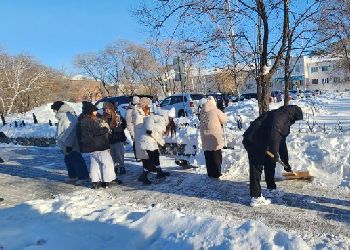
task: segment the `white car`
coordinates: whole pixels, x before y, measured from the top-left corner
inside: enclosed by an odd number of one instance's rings
[[[167,97],[160,103],[159,107],[164,110],[169,110],[173,107],[175,108],[176,116],[179,117],[190,115],[198,114],[199,111],[201,106],[201,100],[205,98],[205,95],[201,94],[193,93],[189,94],[187,93],[183,95],[181,94],[177,94]]]
[[[305,90],[304,92],[304,96],[305,98],[309,98],[315,95],[314,94],[311,90]]]

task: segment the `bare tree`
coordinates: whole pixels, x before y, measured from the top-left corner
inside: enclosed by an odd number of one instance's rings
[[[1,87],[0,98],[0,109],[7,115],[15,111],[18,111],[18,107],[25,106],[25,102],[30,103],[30,98],[40,98],[40,90],[44,88],[44,84],[49,81],[50,70],[36,62],[32,57],[23,54],[16,56],[12,56],[2,53],[0,56],[0,83]]]

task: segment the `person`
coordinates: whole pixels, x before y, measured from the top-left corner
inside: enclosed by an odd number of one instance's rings
[[[65,103],[61,101],[56,101],[51,105],[51,109],[55,112],[55,116],[58,121],[57,125],[56,136],[57,144],[61,149],[64,155],[64,161],[66,165],[68,172],[68,177],[65,181],[68,183],[74,183],[78,185],[85,184],[89,180],[89,176],[86,164],[80,152],[76,134],[76,130],[78,119],[72,107]]]
[[[203,106],[201,110],[200,117],[200,131],[202,143],[202,147],[204,151],[205,158],[207,171],[208,176],[214,178],[219,178],[221,175],[222,153],[221,150],[224,145],[222,127],[227,121],[227,116],[222,111],[217,108],[216,103],[214,97],[209,96],[207,102]]]
[[[126,117],[125,118],[127,126],[127,130],[129,131],[131,138],[131,139],[133,143],[133,150],[135,158],[137,161],[135,150],[134,130],[133,118],[132,116],[137,104],[138,104],[140,99],[138,96],[134,96],[132,100],[132,102],[129,107],[126,113]]]
[[[151,127],[155,125],[153,118],[145,118],[150,115],[150,108],[152,104],[150,98],[142,97],[133,114],[133,120],[135,137],[135,141],[140,142],[135,145],[135,150],[137,159],[141,159],[143,168],[142,172],[138,179],[141,183],[148,185],[152,183],[148,178],[148,174],[151,170],[157,172],[157,178],[161,178],[170,175],[162,170],[160,166],[159,157],[158,144],[164,144],[160,135],[159,137],[160,130],[158,127],[154,129]],[[157,141],[151,136],[154,131],[154,137],[157,138]],[[146,135],[151,138],[145,138]]]
[[[283,106],[275,110],[269,111],[263,114],[253,121],[243,135],[243,144],[248,153],[249,165],[251,206],[269,205],[272,201],[262,196],[260,183],[262,171],[264,170],[267,187],[267,195],[269,198],[283,195],[284,194],[276,189],[275,178],[275,173],[276,163],[280,158],[286,165],[285,171],[292,172],[290,164],[289,166],[288,152],[286,142],[286,138],[290,132],[290,127],[298,120],[303,120],[303,113],[300,107],[296,105],[290,105],[288,106]],[[274,158],[272,158],[265,153],[269,151],[273,154]]]
[[[0,156],[0,163],[4,163],[5,162]]]
[[[90,159],[90,176],[92,183],[92,189],[99,189],[101,186],[107,188],[116,182],[121,183],[116,177],[113,160],[110,153],[110,146],[108,136],[110,130],[107,123],[97,117],[97,107],[90,102],[83,101],[82,112],[78,119],[77,134],[80,147],[82,153],[86,153]]]
[[[126,141],[126,137],[124,131],[126,128],[126,122],[124,118],[116,111],[115,106],[111,103],[105,102],[103,106],[104,113],[103,114],[103,120],[108,124],[111,131],[109,135],[109,140],[112,159],[113,159],[115,172],[121,174],[121,175],[126,173],[124,162],[124,142]]]

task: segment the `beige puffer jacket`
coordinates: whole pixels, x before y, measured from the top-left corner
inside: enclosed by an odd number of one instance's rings
[[[222,126],[227,120],[227,116],[220,110],[216,107],[216,103],[213,97],[209,97],[207,102],[204,104],[200,114],[200,130],[202,142],[202,147],[204,151],[213,151],[217,150],[222,149],[224,145],[223,136]]]

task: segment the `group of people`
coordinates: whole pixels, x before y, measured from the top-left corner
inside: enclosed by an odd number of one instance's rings
[[[156,172],[156,178],[165,178],[171,174],[161,169],[159,148],[164,146],[164,133],[170,129],[175,132],[174,125],[175,109],[159,114],[151,113],[152,100],[145,97],[139,98],[135,95],[124,119],[118,112],[115,105],[110,103],[104,103],[102,116],[98,114],[97,109],[91,102],[83,102],[82,113],[78,118],[70,106],[60,101],[55,102],[51,107],[55,113],[58,121],[57,132],[57,142],[65,155],[64,159],[68,170],[68,181],[78,184],[83,184],[90,180],[93,188],[108,187],[122,182],[116,176],[126,173],[124,162],[124,144],[126,140],[124,129],[128,130],[131,136],[136,160],[142,161],[142,170],[138,180],[146,185],[152,184],[149,178],[149,172]],[[270,200],[263,197],[260,184],[262,171],[264,171],[267,185],[267,196],[271,197],[280,195],[282,193],[276,190],[275,173],[276,163],[281,159],[285,164],[285,171],[292,171],[289,163],[286,139],[290,132],[290,127],[295,121],[304,119],[301,108],[295,105],[288,105],[265,113],[252,122],[243,135],[243,144],[248,154],[249,164],[251,205],[256,206],[270,204]],[[221,175],[222,155],[222,150],[224,146],[223,132],[222,128],[228,120],[226,114],[218,108],[214,98],[210,95],[200,111],[200,131],[206,164],[207,173],[209,177],[218,179]],[[88,168],[85,162],[82,153],[90,159]],[[272,158],[266,154],[267,150],[273,154]]]
[[[163,178],[171,175],[161,169],[159,158],[159,146],[164,146],[163,134],[175,115],[175,111],[166,112],[161,115],[151,114],[151,109],[152,101],[147,97],[140,98],[134,96],[132,105],[127,112],[126,120],[120,115],[114,104],[105,101],[103,108],[103,114],[99,114],[96,106],[90,102],[82,101],[82,114],[78,117],[73,109],[67,104],[61,101],[56,101],[51,105],[51,109],[55,112],[55,116],[58,121],[56,137],[59,146],[64,154],[64,159],[68,172],[67,182],[79,185],[84,185],[91,180],[92,184],[92,188],[97,189],[101,187],[107,188],[115,184],[122,184],[117,175],[126,174],[124,160],[124,144],[127,138],[123,130],[128,129],[133,141],[134,150],[136,159],[142,161],[143,170],[138,180],[147,185],[152,184],[148,177],[148,172],[157,172],[156,178]],[[88,158],[88,166],[83,158]]]

